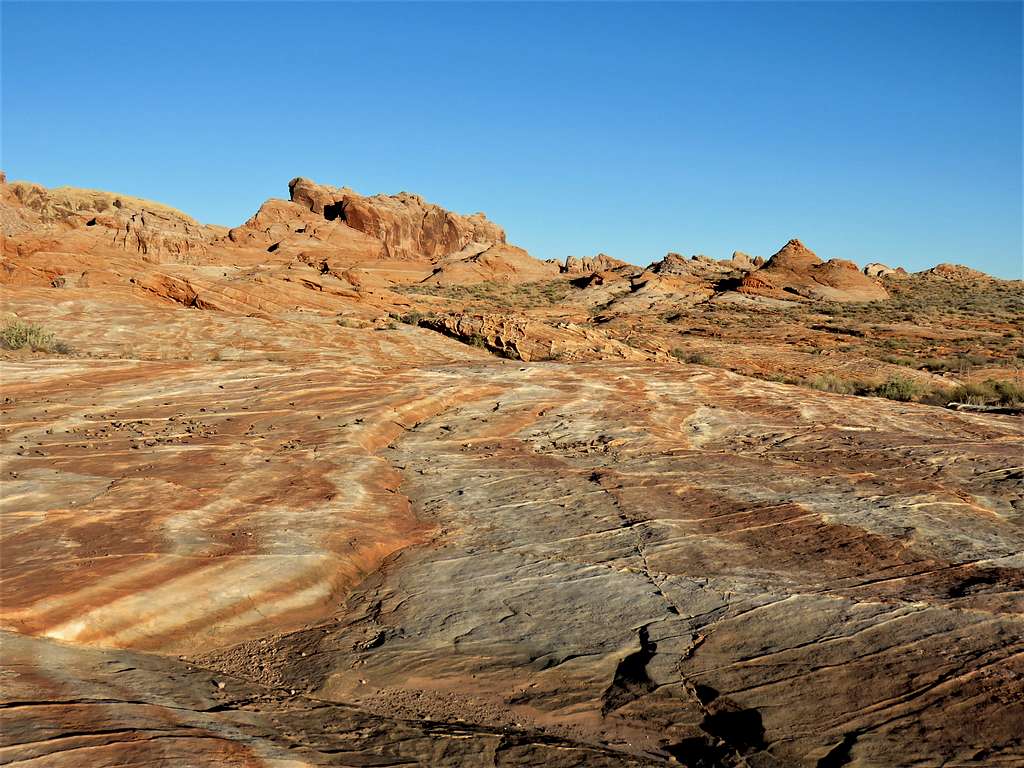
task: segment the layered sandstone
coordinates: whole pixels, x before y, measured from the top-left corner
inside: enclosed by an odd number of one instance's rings
[[[628,270],[635,269],[633,265],[602,253],[592,256],[583,257],[571,256],[566,257],[562,271],[569,274],[578,275],[587,275],[599,272],[606,272],[624,269]]]
[[[425,201],[419,195],[411,194],[361,196],[349,189],[324,186],[300,177],[289,182],[291,200],[329,221],[338,221],[383,243],[384,253],[387,258],[416,260],[421,258],[435,260],[460,251],[472,244],[492,245],[505,243],[505,234],[502,228],[490,221],[480,212],[465,217]]]
[[[4,186],[0,203],[5,238],[0,287],[5,312],[55,331],[72,352],[1,349],[0,448],[0,644],[0,761],[14,765],[350,766],[354,765],[803,767],[1015,766],[1024,761],[1024,577],[1020,417],[841,394],[764,379],[775,374],[901,375],[924,387],[948,381],[941,375],[844,351],[862,333],[916,334],[927,347],[1021,338],[1012,315],[1019,286],[984,280],[985,299],[1011,318],[968,327],[966,316],[886,326],[881,303],[840,317],[815,312],[815,297],[859,297],[874,280],[792,242],[761,269],[672,255],[638,275],[625,267],[580,274],[531,258],[484,219],[442,213],[413,195],[374,199],[302,181],[231,231],[209,228],[142,200]],[[942,270],[890,283],[894,294],[951,293]],[[166,238],[146,250],[117,237],[128,210]],[[174,232],[199,239],[187,252],[168,245]],[[761,372],[761,379],[729,372],[726,363]]]
[[[781,298],[797,296],[809,299],[822,299],[834,301],[870,301],[884,299],[889,295],[882,284],[865,274],[851,261],[835,259],[824,262],[812,251],[797,239],[792,239],[761,267],[747,274],[741,282],[739,290],[746,293],[758,294]]]
[[[219,228],[200,225],[192,218],[168,206],[129,196],[106,192],[65,187],[50,189],[24,181],[4,185],[5,219],[25,218],[27,214],[42,225],[35,231],[57,231],[82,227],[98,227],[108,231],[106,235],[113,246],[140,254],[152,260],[186,258],[192,255],[205,253],[209,244],[219,233]],[[10,235],[30,231],[30,226],[4,226]]]

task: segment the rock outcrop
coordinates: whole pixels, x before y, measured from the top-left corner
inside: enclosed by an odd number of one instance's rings
[[[741,251],[734,251],[730,260],[730,266],[743,271],[749,271],[754,269],[755,265],[753,257],[746,253]]]
[[[567,256],[561,271],[573,275],[588,275],[597,272],[608,272],[619,269],[636,269],[636,267],[626,262],[609,256],[600,252],[597,256],[588,257]]]
[[[990,280],[991,278],[985,273],[963,265],[947,263],[941,263],[932,268],[925,270],[919,274],[955,281],[968,280]]]
[[[458,252],[473,244],[488,245],[505,244],[504,230],[481,213],[464,216],[425,201],[419,195],[409,194],[362,196],[349,189],[325,186],[300,177],[289,182],[290,200],[329,221],[338,221],[383,243],[384,256],[391,259],[406,260],[436,260]]]
[[[719,262],[705,255],[699,254],[687,258],[678,253],[670,252],[663,259],[648,266],[647,271],[662,275],[690,276],[701,279],[714,280],[725,276],[733,272],[735,265],[729,260]]]
[[[113,247],[140,254],[151,260],[179,260],[204,254],[212,241],[220,235],[220,228],[200,224],[187,215],[168,206],[134,197],[106,192],[65,187],[50,189],[37,184],[18,181],[5,184],[2,204],[5,211],[2,218],[5,234],[17,234],[27,231],[26,220],[40,224],[34,231],[55,233],[85,227],[96,227]]]
[[[751,272],[741,281],[739,290],[746,293],[766,295],[775,298],[790,298],[799,297],[807,299],[839,301],[869,301],[888,298],[887,291],[881,283],[867,276],[852,262],[839,259],[834,259],[824,262],[812,251],[797,239],[792,239],[761,267]]]
[[[907,274],[905,270],[901,267],[895,269],[881,263],[875,262],[865,265],[863,270],[864,274],[869,277],[896,277]]]
[[[655,359],[656,355],[640,351],[611,338],[598,330],[573,324],[552,325],[512,314],[447,313],[420,319],[419,324],[476,346],[488,349],[504,357],[525,361],[587,361],[610,359],[641,361]]]
[[[474,284],[483,282],[514,283],[534,282],[553,279],[559,275],[558,263],[537,260],[522,249],[502,243],[488,246],[478,244],[442,262],[423,283],[441,285]],[[460,258],[465,252],[471,255]],[[477,247],[482,249],[477,254]]]

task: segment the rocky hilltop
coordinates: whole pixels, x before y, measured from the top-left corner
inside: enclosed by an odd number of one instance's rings
[[[738,252],[726,260],[672,253],[644,268],[604,255],[544,262],[515,246],[483,214],[459,215],[410,194],[369,196],[295,178],[286,199],[269,200],[237,228],[208,227],[169,207],[125,195],[4,182],[0,190],[2,329],[0,595],[3,761],[12,765],[379,766],[688,766],[692,767],[1013,766],[1024,764],[1024,479],[1019,462],[1024,448],[1024,286],[947,264],[913,275],[882,265],[823,260],[795,239],[766,261]]]
[[[763,295],[786,299],[796,296],[809,299],[823,299],[837,301],[869,301],[889,298],[884,286],[865,271],[861,272],[854,262],[835,258],[824,262],[798,239],[792,239],[762,266],[746,275],[742,281],[739,290],[746,293]]]

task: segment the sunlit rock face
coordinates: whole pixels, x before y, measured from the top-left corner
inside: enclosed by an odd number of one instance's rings
[[[841,259],[822,260],[799,240],[793,239],[769,259],[766,263],[743,278],[740,290],[748,293],[787,298],[786,294],[809,299],[823,299],[840,302],[881,300],[888,297],[888,293],[882,284],[860,270],[855,263]]]
[[[47,766],[171,765],[1010,766],[1024,762],[1024,530],[1024,428],[1019,417],[836,394],[749,377],[681,359],[658,334],[642,340],[580,307],[657,309],[712,299],[720,289],[673,259],[642,275],[566,273],[515,250],[502,265],[488,260],[513,248],[477,219],[432,252],[412,229],[362,227],[323,214],[339,193],[296,184],[292,201],[269,201],[248,223],[229,231],[175,218],[171,229],[202,242],[190,251],[126,247],[95,202],[62,220],[45,192],[4,193],[3,311],[54,330],[71,351],[2,350],[0,589],[3,762]],[[520,307],[466,310],[480,284],[501,284],[523,300]],[[526,281],[480,278],[513,269],[540,274],[553,301],[541,304]],[[763,272],[739,269],[713,264],[715,276]],[[494,238],[483,250],[466,249],[465,238]]]

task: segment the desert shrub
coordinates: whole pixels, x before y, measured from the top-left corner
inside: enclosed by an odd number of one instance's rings
[[[39,325],[15,319],[4,324],[0,329],[0,346],[13,350],[26,348],[36,351],[52,353],[65,354],[70,351],[69,347],[56,339],[54,333]]]
[[[873,389],[870,393],[876,396],[898,401],[911,401],[926,393],[924,388],[912,380],[897,376],[893,376]]]
[[[966,354],[958,357],[942,358],[930,358],[923,360],[920,364],[921,368],[934,372],[960,372],[968,370],[974,366],[980,366],[991,362],[990,358],[985,355],[971,354]]]
[[[917,367],[918,365],[917,361],[911,358],[895,355],[887,354],[883,354],[878,356],[881,361],[896,365],[899,365],[907,367]]]
[[[925,370],[933,372],[947,372],[960,371],[964,369],[963,361],[958,358],[927,358],[919,362],[919,367]]]
[[[1010,381],[986,380],[987,381],[970,383],[960,386],[949,395],[948,400],[954,402],[985,406],[1015,406],[1024,405],[1024,386]]]
[[[417,326],[423,317],[423,314],[417,311],[411,311],[397,318],[402,322],[411,325]]]
[[[833,374],[823,374],[807,381],[806,385],[818,390],[834,393],[843,394],[856,394],[862,387],[855,382],[841,378]]]
[[[975,405],[987,405],[992,403],[997,397],[995,390],[991,387],[989,383],[969,383],[960,386],[950,394],[948,399],[953,402]]]
[[[1007,405],[1011,406],[1024,405],[1024,385],[1009,381],[994,381],[993,386],[999,396],[1001,405]]]
[[[711,365],[712,361],[710,357],[704,353],[696,351],[687,350],[682,348],[676,348],[671,350],[670,354],[674,357],[682,362],[700,365]]]

